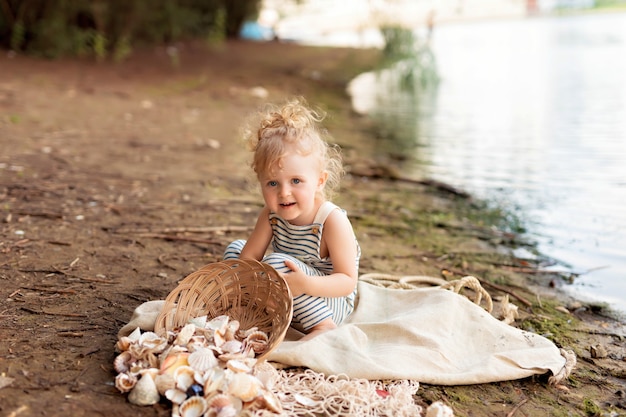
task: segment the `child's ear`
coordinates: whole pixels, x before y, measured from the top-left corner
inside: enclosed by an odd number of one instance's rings
[[[318,189],[323,189],[325,185],[328,178],[328,173],[327,171],[323,171],[320,175],[318,182]]]

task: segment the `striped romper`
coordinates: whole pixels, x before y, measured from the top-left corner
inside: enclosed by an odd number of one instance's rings
[[[327,201],[321,205],[313,223],[309,225],[299,226],[293,225],[279,217],[274,213],[270,213],[269,218],[273,233],[273,238],[271,244],[273,252],[266,255],[262,260],[281,273],[292,272],[285,265],[284,261],[288,259],[294,261],[304,273],[310,276],[323,276],[331,274],[333,270],[332,260],[328,257],[321,259],[320,254],[321,239],[325,220],[333,210],[338,209],[345,212],[333,203]],[[353,310],[356,291],[356,286],[354,291],[346,297],[329,298],[312,296],[305,294],[294,297],[292,326],[299,330],[307,332],[311,328],[327,318],[332,318],[337,325],[344,321]],[[237,259],[245,244],[246,240],[236,240],[227,247],[223,259]],[[355,236],[355,244],[357,248],[357,254],[356,263],[358,267],[361,251]]]

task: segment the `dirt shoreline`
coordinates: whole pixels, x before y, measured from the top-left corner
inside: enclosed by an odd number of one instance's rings
[[[261,198],[248,185],[247,155],[235,137],[244,117],[263,103],[300,94],[328,111],[327,127],[344,149],[351,173],[345,180],[337,202],[348,210],[363,249],[361,272],[458,277],[464,275],[479,276],[494,299],[508,293],[521,312],[515,325],[539,333],[576,352],[579,365],[562,388],[549,387],[542,376],[500,383],[453,387],[421,386],[416,397],[417,402],[447,401],[459,416],[626,415],[625,325],[606,316],[602,310],[567,298],[550,286],[560,279],[541,272],[541,262],[513,258],[507,248],[526,244],[522,238],[489,227],[489,215],[475,201],[432,183],[392,180],[377,163],[361,158],[363,138],[373,133],[369,121],[353,113],[344,87],[353,76],[376,65],[378,51],[235,42],[212,48],[197,44],[181,45],[178,66],[160,49],[138,52],[127,64],[98,64],[76,60],[44,61],[1,53],[0,62],[0,254],[0,280],[3,289],[0,301],[0,381],[11,381],[0,389],[0,416],[112,415],[167,416],[171,411],[166,403],[141,408],[132,405],[112,386],[115,334],[129,319],[134,308],[145,300],[164,298],[180,279],[207,263],[219,260],[226,244],[252,226]]]

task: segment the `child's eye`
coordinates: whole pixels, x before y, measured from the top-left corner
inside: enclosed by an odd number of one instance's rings
[[[277,186],[277,181],[268,181],[267,185],[271,187],[273,187]]]
[[[295,184],[299,184],[301,181],[302,180],[296,178],[292,180],[292,183]]]

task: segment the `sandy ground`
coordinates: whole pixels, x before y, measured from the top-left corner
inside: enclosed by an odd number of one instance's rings
[[[248,186],[247,154],[237,139],[237,130],[246,115],[263,103],[301,94],[329,111],[327,126],[343,147],[354,174],[346,179],[338,202],[350,212],[364,252],[361,273],[381,271],[399,274],[473,274],[507,285],[488,287],[496,298],[509,290],[532,305],[520,304],[522,315],[515,325],[551,335],[557,344],[575,349],[580,363],[563,388],[548,387],[544,377],[466,387],[422,386],[415,397],[417,402],[447,401],[459,416],[624,415],[626,404],[624,326],[591,307],[563,299],[554,300],[554,277],[537,274],[538,267],[500,256],[498,250],[509,238],[471,220],[457,210],[459,196],[435,186],[377,178],[370,162],[361,159],[358,145],[371,133],[368,121],[351,112],[344,87],[353,76],[374,64],[377,52],[237,42],[213,48],[197,45],[180,46],[181,60],[176,66],[162,49],[138,52],[132,60],[120,65],[74,61],[41,61],[20,57],[0,56],[0,276],[0,416],[116,415],[165,416],[172,412],[166,401],[150,407],[135,407],[113,387],[116,332],[127,322],[134,308],[145,300],[164,298],[182,278],[207,263],[219,260],[225,245],[251,228],[262,199]]]

